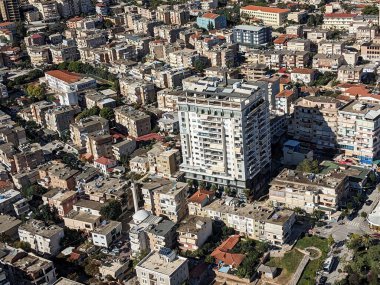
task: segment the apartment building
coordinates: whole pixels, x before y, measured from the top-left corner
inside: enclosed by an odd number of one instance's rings
[[[56,132],[60,135],[64,134],[70,128],[70,124],[74,122],[74,119],[77,114],[80,113],[81,109],[79,106],[59,106],[55,108],[47,110],[45,114],[46,126],[49,130]]]
[[[99,116],[92,116],[85,118],[81,119],[77,122],[70,124],[70,134],[71,140],[73,144],[79,147],[85,147],[88,135],[94,132],[104,134],[109,134],[109,125],[108,120],[103,118]]]
[[[356,66],[344,65],[338,68],[338,75],[337,80],[341,82],[342,83],[360,83],[363,73],[363,67],[359,66]]]
[[[99,133],[93,132],[95,133],[88,134],[86,138],[86,148],[87,154],[88,154],[93,157],[92,158],[96,160],[100,158],[101,157],[112,157],[113,154],[112,149],[113,137],[109,134],[105,134]]]
[[[194,251],[200,248],[207,240],[212,234],[212,221],[210,218],[197,216],[188,216],[180,223],[177,229],[178,236],[178,240],[179,248],[183,251]]]
[[[100,247],[109,248],[113,242],[115,242],[121,235],[122,227],[122,223],[117,221],[104,221],[91,233],[92,237],[93,244]]]
[[[28,47],[27,48],[27,52],[30,58],[31,64],[35,67],[41,67],[45,66],[51,62],[50,50],[48,46],[30,46]]]
[[[305,84],[313,84],[317,76],[317,71],[313,69],[303,68],[294,68],[291,72],[291,80],[294,82],[301,82]]]
[[[45,101],[40,101],[38,102],[33,103],[30,105],[31,113],[32,117],[35,122],[42,127],[46,127],[46,120],[45,115],[48,110],[55,108],[56,105],[53,103]]]
[[[44,162],[45,160],[41,146],[37,143],[33,144],[28,144],[18,148],[20,148],[20,152],[14,154],[13,158],[17,172],[20,172],[24,170],[29,170],[37,168],[40,164]]]
[[[311,41],[307,39],[290,39],[287,43],[287,50],[294,51],[310,51],[310,49]]]
[[[134,156],[129,162],[129,166],[131,170],[131,172],[136,173],[143,175],[145,175],[149,170],[149,162],[147,157],[145,156]]]
[[[76,182],[75,178],[79,174],[79,170],[73,169],[63,163],[59,161],[52,161],[47,164],[42,166],[38,169],[39,175],[40,180],[38,182],[40,185],[46,188],[52,187],[53,188],[67,189],[71,190],[75,190]]]
[[[158,109],[165,112],[172,112],[176,111],[177,101],[177,96],[183,91],[172,89],[167,89],[169,88],[165,89],[164,89],[157,92],[157,97]]]
[[[290,115],[291,111],[291,104],[298,98],[298,94],[297,89],[293,90],[284,90],[278,93],[275,97],[275,105],[273,110],[272,111],[276,113],[278,115]]]
[[[160,280],[160,283],[164,285],[179,285],[188,280],[189,278],[189,273],[188,262],[186,258],[179,256],[177,256],[175,252],[168,248],[164,248],[159,251],[160,252],[154,251],[151,252],[137,264],[136,269],[137,278],[140,284],[149,284],[153,282],[158,282],[155,280]]]
[[[51,261],[38,256],[32,253],[28,253],[22,250],[11,247],[7,245],[3,245],[0,249],[1,256],[0,259],[0,265],[3,269],[5,271],[6,279],[11,284],[42,284],[53,285],[56,280],[57,276],[55,270],[54,263]]]
[[[112,145],[112,150],[113,156],[116,160],[120,161],[125,158],[132,154],[133,152],[136,148],[136,142],[135,140],[130,138],[127,138],[125,139]]]
[[[375,62],[379,60],[380,56],[380,37],[375,37],[371,42],[365,43],[361,45],[360,52],[361,56],[366,60],[370,60],[371,62]]]
[[[44,22],[52,22],[57,21],[61,18],[60,17],[58,10],[57,2],[53,1],[42,1],[34,4],[35,6],[38,10],[40,14],[40,16]]]
[[[149,246],[150,250],[160,251],[163,248],[174,248],[176,244],[176,224],[169,220],[163,220],[158,223],[150,226],[145,230],[145,232],[149,241]]]
[[[286,22],[288,14],[289,14],[290,10],[277,8],[259,6],[249,5],[248,6],[242,7],[240,9],[240,14],[243,19],[245,18],[252,19],[258,19],[262,21],[264,25],[273,26],[282,26]]]
[[[264,241],[277,246],[281,246],[286,243],[292,231],[292,228],[295,222],[295,215],[293,211],[284,209],[277,211],[273,208],[259,203],[249,204],[241,204],[238,199],[229,197],[225,200],[215,200],[205,207],[202,212],[202,216],[208,217],[214,220],[221,220],[229,227],[233,228],[241,235],[254,239]]]
[[[76,61],[80,58],[78,48],[75,46],[55,45],[57,46],[50,46],[50,51],[52,63],[57,64],[64,62]]]
[[[22,199],[22,196],[20,192],[12,189],[11,189],[2,193],[0,197],[0,212],[1,214],[5,214],[14,215],[15,211],[13,205],[18,201]]]
[[[87,212],[72,210],[72,211],[67,214],[67,215],[63,217],[65,227],[67,227],[71,229],[83,231],[87,233],[89,233],[95,230],[101,223],[101,217],[98,215],[94,215],[88,212]]]
[[[378,138],[380,131],[379,123],[380,117],[380,104],[370,103],[366,103],[354,100],[348,104],[339,109],[338,116],[337,141],[339,149],[343,152],[344,156],[357,162],[364,165],[372,165],[373,162],[379,158],[380,152],[380,142]]]
[[[188,201],[188,209],[189,215],[200,215],[202,212],[203,207],[210,203],[214,198],[215,197],[215,193],[214,192],[203,189],[198,189],[192,196],[188,198],[187,203]]]
[[[270,144],[269,111],[268,102],[265,101],[266,83],[262,82],[242,82],[238,80],[230,80],[224,83],[215,78],[202,78],[192,77],[183,81],[185,91],[179,95],[177,104],[180,124],[181,142],[183,162],[180,166],[180,170],[185,172],[186,179],[194,179],[242,189],[252,186],[251,181],[256,181],[255,185],[259,187],[258,180],[262,179],[269,164],[271,155]]]
[[[15,240],[18,236],[18,229],[19,227],[22,223],[22,221],[14,217],[9,215],[1,214],[0,217],[0,235],[4,237],[8,238],[11,240]]]
[[[59,253],[60,249],[60,240],[64,237],[64,233],[63,228],[56,225],[51,225],[47,226],[44,221],[42,221],[31,219],[26,222],[19,227],[18,232],[21,241],[28,242],[33,250],[41,254],[55,255]]]
[[[344,58],[342,55],[334,54],[320,54],[318,53],[313,57],[312,66],[313,69],[317,69],[322,72],[326,71],[337,72],[339,67],[344,64]]]
[[[147,152],[147,154],[149,165],[149,173],[161,175],[166,178],[170,178],[178,171],[180,160],[180,151],[177,149],[167,149],[164,145],[156,144],[152,149]]]
[[[14,125],[15,126],[11,126],[7,125],[7,126],[0,127],[0,141],[3,143],[11,143],[16,147],[21,145],[27,143],[26,135],[25,130],[23,127]]]
[[[16,22],[21,21],[20,2],[17,0],[1,0],[0,3],[0,11],[1,17],[3,21],[7,21]]]
[[[122,106],[115,109],[115,120],[118,127],[127,132],[129,136],[133,137],[137,137],[145,135],[151,132],[151,121],[150,116],[141,111],[135,109],[131,107],[126,106]]]
[[[341,13],[330,13],[328,14],[324,14],[324,19],[322,27],[325,29],[337,29],[348,30],[357,14]]]
[[[72,210],[74,205],[77,201],[78,200],[77,193],[74,191],[65,191],[61,189],[53,189],[42,195],[42,199],[44,204],[56,209],[57,209],[58,213],[59,216],[62,217],[66,215]]]
[[[292,209],[298,207],[304,210],[308,213],[311,213],[316,210],[322,210],[329,216],[338,210],[342,203],[347,193],[349,184],[347,176],[345,173],[332,171],[325,174],[312,174],[288,169],[284,169],[278,176],[271,181],[269,193],[269,201],[275,206],[283,206]]]
[[[323,96],[306,96],[298,99],[294,105],[294,114],[288,126],[288,133],[295,139],[307,143],[320,150],[327,149],[336,149],[337,139],[336,135],[338,128],[338,110],[342,103],[335,98]]]
[[[154,102],[156,93],[154,84],[147,81],[137,80],[130,78],[123,78],[119,80],[120,84],[120,94],[125,97],[128,103],[133,103],[145,105]]]
[[[264,45],[272,40],[272,32],[270,27],[266,26],[261,26],[241,25],[236,25],[233,30],[233,42],[240,45],[252,47],[260,45]]]
[[[318,44],[318,53],[327,55],[328,54],[340,55],[343,53],[344,47],[344,43],[343,41],[331,40],[321,40]]]
[[[154,179],[150,182],[143,183],[141,187],[141,192],[143,196],[144,204],[144,209],[148,211],[157,216],[161,215],[165,216],[171,220],[176,223],[182,220],[185,216],[187,212],[187,204],[186,200],[188,189],[189,188],[187,184],[182,182],[174,182],[169,180],[163,179]]]
[[[227,21],[225,17],[225,16],[209,12],[197,17],[197,24],[199,27],[207,30],[222,29],[227,27]]]

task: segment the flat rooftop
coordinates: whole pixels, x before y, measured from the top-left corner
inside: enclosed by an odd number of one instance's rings
[[[187,258],[179,257],[177,256],[174,260],[169,262],[162,258],[158,252],[154,251],[153,251],[136,266],[139,267],[169,276],[171,276],[176,270],[182,266],[187,262]]]
[[[60,227],[56,225],[46,225],[44,221],[34,220],[32,219],[23,224],[18,229],[23,230],[33,234],[34,235],[38,235],[46,238],[50,238],[61,232],[63,232],[63,228]]]
[[[0,234],[3,233],[7,232],[9,230],[19,226],[22,222],[16,218],[12,216],[6,215],[0,215]]]
[[[341,112],[345,112],[358,114],[365,115],[366,120],[367,119],[372,120],[376,118],[380,115],[380,104],[368,103],[361,102],[356,100],[347,104],[341,108],[340,109]]]
[[[62,277],[61,277],[54,283],[52,284],[55,285],[83,285],[85,284],[81,283]]]
[[[121,228],[121,222],[110,220],[112,221],[107,221],[107,223],[106,224],[102,224],[96,228],[93,232],[93,233],[97,234],[106,235],[110,233],[111,231],[120,226]]]

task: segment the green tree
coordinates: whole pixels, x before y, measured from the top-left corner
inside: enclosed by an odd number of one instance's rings
[[[204,70],[206,66],[205,65],[204,61],[200,59],[196,59],[198,60],[195,60],[194,65],[194,69],[197,71],[202,73]]]
[[[379,14],[379,10],[377,6],[375,5],[368,5],[364,7],[362,11],[362,14],[367,15],[377,15]]]
[[[312,173],[316,174],[320,172],[319,165],[318,161],[316,160],[311,160],[305,159],[297,166],[296,170],[299,171],[307,173]]]
[[[61,221],[59,217],[57,209],[55,207],[51,207],[48,205],[41,205],[33,214],[33,218],[39,220],[43,221],[46,223],[50,222],[57,223]]]
[[[86,109],[84,110],[76,116],[76,120],[78,120],[88,117],[92,116],[99,115],[100,111],[99,107],[95,106],[89,109]]]
[[[30,252],[31,251],[31,247],[30,243],[29,243],[25,241],[17,241],[14,243],[14,247],[19,248],[27,252]]]
[[[104,118],[110,121],[113,121],[115,117],[114,110],[108,107],[104,107],[104,108],[100,110],[99,115]]]
[[[199,188],[201,189],[205,189],[206,185],[207,184],[203,181],[200,181],[199,184]]]
[[[211,191],[215,191],[219,188],[218,187],[216,184],[212,184],[211,188],[210,189]]]
[[[44,85],[34,84],[29,84],[26,90],[28,96],[39,101],[44,100],[46,97],[46,88]]]
[[[335,242],[335,241],[332,235],[330,234],[327,239],[328,245],[330,248]]]
[[[213,22],[209,21],[207,26],[207,30],[209,31],[214,29],[214,25]]]
[[[210,256],[212,255],[207,255],[204,260],[206,263],[213,264],[215,263],[215,261],[214,257]]]
[[[150,253],[146,250],[144,250],[140,252],[138,256],[134,259],[133,260],[133,268],[135,268],[139,262],[149,254]]]
[[[367,218],[368,214],[369,213],[362,211],[364,212],[361,212],[360,216],[365,219]]]
[[[64,236],[60,241],[60,245],[64,248],[65,248],[69,246],[75,246],[80,245],[83,241],[84,243],[85,239],[82,235],[82,233],[81,231],[72,229],[65,227],[64,230]]]
[[[111,200],[105,205],[101,208],[100,213],[105,219],[112,220],[117,220],[120,216],[122,213],[122,206],[120,202],[116,200]]]

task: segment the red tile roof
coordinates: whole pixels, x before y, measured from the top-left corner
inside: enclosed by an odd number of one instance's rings
[[[314,69],[302,68],[294,68],[291,73],[306,74],[312,74],[316,72]]]
[[[275,96],[278,97],[289,97],[293,95],[294,93],[294,91],[292,90],[284,90],[282,91]]]
[[[327,18],[352,18],[356,16],[357,16],[357,14],[343,13],[330,13],[328,14],[324,14],[324,17]]]
[[[225,264],[229,265],[236,268],[237,267],[241,264],[245,257],[245,254],[233,253],[228,252],[233,249],[240,240],[240,236],[238,235],[234,235],[232,236],[231,236],[226,240],[211,253],[211,256],[214,257],[217,263],[222,262]]]
[[[367,88],[363,85],[359,85],[348,88],[345,92],[345,94],[351,96],[370,96],[371,94]]]
[[[47,74],[58,79],[67,83],[73,83],[78,82],[81,78],[82,77],[78,74],[66,71],[58,70],[52,70],[45,73]]]
[[[80,21],[84,18],[78,16],[73,18],[72,18],[66,21],[71,22],[75,22]]]
[[[220,16],[220,15],[212,13],[206,13],[204,14],[203,14],[202,18],[215,19]]]
[[[291,11],[288,9],[275,8],[269,7],[259,6],[249,5],[241,8],[242,10],[259,11],[270,13],[287,13]]]
[[[6,27],[11,25],[15,25],[15,23],[13,22],[2,22],[1,24],[0,22],[0,27]]]
[[[197,203],[201,203],[206,199],[214,196],[214,192],[205,190],[203,189],[201,189],[196,192],[189,198],[188,197],[188,202]]]
[[[116,162],[113,160],[105,157],[101,157],[97,159],[96,158],[95,162],[101,164],[108,166],[106,165],[112,165]]]

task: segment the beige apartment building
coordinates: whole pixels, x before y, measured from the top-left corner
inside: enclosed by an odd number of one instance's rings
[[[70,124],[70,134],[73,144],[79,147],[84,147],[86,144],[86,139],[88,135],[94,132],[106,134],[109,134],[109,125],[107,120],[99,116],[92,116],[90,117],[84,118],[75,123]]]
[[[157,97],[158,107],[161,111],[168,112],[176,111],[177,102],[177,98],[179,94],[183,91],[172,89],[164,89],[157,92]]]
[[[34,121],[39,125],[43,127],[46,127],[46,122],[45,115],[48,110],[51,109],[55,108],[55,104],[50,102],[44,101],[41,101],[33,103],[30,106],[32,116]]]
[[[337,80],[341,82],[342,83],[359,83],[361,82],[361,78],[363,71],[363,67],[359,66],[354,66],[344,65],[338,68],[338,75]]]
[[[78,199],[76,191],[65,191],[61,189],[53,189],[42,195],[42,199],[44,204],[48,205],[57,209],[58,213],[59,216],[62,217],[69,213],[73,208],[74,204],[76,203]]]
[[[46,127],[50,130],[57,132],[61,135],[64,131],[69,130],[70,125],[73,121],[74,123],[74,118],[81,110],[79,106],[59,106],[54,109],[50,109],[46,112],[45,116],[46,122]]]
[[[224,200],[219,199],[212,202],[203,208],[201,215],[216,220],[222,221],[229,227],[233,228],[241,235],[254,239],[264,241],[277,246],[281,246],[286,243],[291,233],[295,220],[295,214],[293,211],[284,209],[277,211],[272,207],[259,203],[240,205],[238,199],[230,197]]]
[[[175,174],[179,168],[180,156],[180,151],[177,149],[167,149],[164,145],[160,144],[156,144],[152,149],[147,152],[147,154],[149,165],[149,172],[153,174],[157,174],[161,175],[166,178],[169,178]]]
[[[169,180],[163,179],[155,179],[151,182],[143,183],[141,189],[143,197],[144,203],[144,209],[148,211],[157,216],[163,215],[167,217],[171,220],[176,223],[183,219],[187,212],[187,204],[186,200],[188,188],[189,188],[187,184],[182,182],[174,182]]]
[[[154,102],[156,93],[154,84],[147,81],[141,80],[137,80],[133,78],[121,78],[120,81],[120,91],[121,95],[125,97],[128,103],[144,104],[148,104]]]
[[[63,216],[64,224],[65,226],[71,229],[84,231],[88,233],[89,233],[95,230],[101,223],[101,217],[87,212],[77,211],[74,210],[70,212],[64,217]]]
[[[342,103],[335,98],[323,96],[308,96],[297,99],[293,107],[294,109],[294,115],[288,126],[288,132],[293,138],[309,144],[319,149],[335,149],[337,144],[336,136],[338,125],[338,110]]]
[[[109,134],[104,134],[92,133],[87,136],[86,143],[86,148],[87,154],[91,155],[94,160],[95,160],[101,157],[105,157],[109,158],[113,157],[112,145],[113,141],[113,137]]]
[[[313,58],[312,65],[313,69],[317,69],[322,72],[327,71],[329,71],[336,72],[340,66],[344,63],[344,58],[342,55],[336,54],[321,54],[317,53]]]
[[[363,59],[373,61],[371,62],[375,62],[379,60],[380,56],[380,37],[375,37],[372,42],[365,43],[361,46],[360,53],[363,58]]]
[[[79,170],[72,169],[65,164],[58,161],[53,161],[39,168],[39,173],[40,181],[38,181],[40,185],[46,188],[53,187],[51,188],[56,188],[74,190],[76,185],[75,177],[79,174]]]
[[[330,215],[336,211],[340,205],[348,190],[349,185],[347,175],[342,172],[337,172],[333,171],[326,174],[312,174],[288,169],[284,169],[276,178],[271,181],[269,193],[269,201],[275,206],[283,206],[292,209],[299,207],[308,213],[311,213],[316,210],[321,210],[326,212],[326,214]]]
[[[132,108],[127,106],[122,106],[115,109],[115,120],[119,128],[128,132],[128,135],[132,137],[137,137],[145,135],[151,132],[151,123],[150,116],[141,111]]]
[[[318,44],[318,53],[327,55],[328,54],[342,55],[344,47],[344,43],[343,41],[331,40],[321,40]]]
[[[188,250],[193,251],[199,249],[207,240],[212,234],[212,221],[210,218],[198,216],[188,216],[180,223],[177,229],[178,236],[178,240],[179,248],[184,251]]]
[[[243,19],[245,18],[243,17],[247,17],[250,19],[258,19],[262,21],[264,25],[277,26],[282,26],[286,22],[288,14],[289,14],[290,10],[277,8],[257,6],[251,5],[247,5],[249,6],[241,7],[240,9],[240,13]]]

